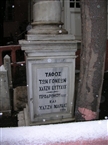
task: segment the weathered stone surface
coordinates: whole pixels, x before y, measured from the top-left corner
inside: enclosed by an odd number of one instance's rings
[[[12,78],[11,65],[10,58],[7,54],[4,58],[4,66],[7,71],[9,83],[9,88],[12,88]]]
[[[29,126],[30,125],[29,122],[30,124],[29,120],[28,109],[28,105],[26,103],[26,108],[23,109],[23,111],[20,111],[17,116],[18,118],[18,124],[19,128],[21,126]]]
[[[51,22],[55,22],[53,23],[58,22],[60,22],[61,18],[61,17],[60,2],[58,1],[39,1],[35,3],[34,6],[33,17],[34,21],[39,22],[43,22],[41,21],[45,22],[49,22],[47,23]]]
[[[34,41],[28,42],[30,41],[25,41],[21,42],[22,48],[23,50],[24,48],[26,53],[27,59],[27,64],[26,62],[27,68],[27,74],[28,94],[29,92],[28,97],[30,101],[29,103],[30,111],[30,117],[32,121],[32,122],[36,122],[42,124],[50,121],[51,119],[51,123],[56,120],[59,120],[59,122],[70,120],[72,121],[74,118],[73,114],[74,108],[74,92],[75,72],[75,53],[77,46],[77,42],[75,41],[60,41],[56,40],[57,41]],[[53,94],[55,95],[60,94],[59,97],[54,100],[54,97],[49,99],[38,98],[44,95],[48,96],[48,92],[50,95]],[[46,73],[52,73],[52,76],[46,76],[45,77]],[[40,81],[42,80],[47,80],[49,84],[43,84],[41,83],[45,83],[45,81]],[[50,90],[48,91],[46,90],[46,86],[49,86]],[[58,81],[55,83],[50,82],[53,80],[53,79]],[[57,73],[60,73],[61,76],[57,76],[56,72]],[[59,106],[63,106],[64,103],[64,105],[63,110],[59,110],[63,108]],[[55,109],[54,105],[59,107],[59,108]],[[53,101],[56,101],[52,103],[49,103],[53,100]],[[66,79],[66,82],[62,81]],[[53,107],[49,109],[48,110],[49,107]],[[44,114],[44,117],[41,115]],[[64,94],[64,97],[60,97],[63,96]],[[55,113],[57,114],[52,114]]]
[[[23,110],[26,106],[27,100],[27,87],[25,86],[18,86],[20,87],[16,87],[14,90],[14,109],[15,111],[19,111]]]
[[[24,113],[23,111],[20,111],[18,115],[18,126],[25,126],[25,122]]]
[[[33,10],[33,21],[32,25],[33,27],[28,32],[28,34],[45,34],[43,35],[48,34],[48,35],[51,34],[63,34],[61,33],[67,34],[67,31],[61,27],[64,24],[62,23],[61,22],[61,10],[60,1],[56,0],[55,1],[49,0],[51,1],[43,0],[45,1],[40,0],[42,1],[38,0],[40,1],[34,1]]]
[[[8,113],[9,112],[10,113],[11,108],[10,104],[10,100],[9,87],[7,74],[7,70],[5,69],[3,65],[0,67],[0,112],[4,113]]]
[[[77,47],[77,41],[74,40],[74,36],[68,35],[66,30],[62,29],[62,25],[60,15],[61,11],[60,2],[59,0],[42,0],[40,1],[34,1],[33,12],[34,17],[32,22],[33,27],[27,34],[26,40],[21,40],[20,43],[22,47],[22,50],[25,50],[26,57],[27,75],[28,93],[28,97],[29,101],[28,104],[30,121],[30,125],[55,123],[59,122],[74,121],[74,93],[75,71],[75,58],[76,58],[75,54]]]

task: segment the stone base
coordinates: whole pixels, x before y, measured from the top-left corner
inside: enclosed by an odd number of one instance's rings
[[[25,109],[24,107],[24,110],[19,112],[18,117],[18,126],[29,126],[29,122],[28,111],[28,106],[27,104]]]
[[[62,119],[58,121],[58,120],[47,121],[43,121],[43,123],[41,122],[39,123],[38,121],[37,123],[35,122],[36,123],[30,122],[29,115],[28,106],[27,104],[25,109],[24,107],[24,110],[19,112],[18,117],[18,126],[30,126],[41,125],[50,124],[59,123],[70,122],[75,121],[75,118],[72,118],[68,119],[70,118],[66,119]]]

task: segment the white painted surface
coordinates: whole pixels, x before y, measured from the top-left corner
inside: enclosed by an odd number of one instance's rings
[[[30,127],[26,127],[8,128],[0,128],[0,144],[3,145],[44,145],[48,143],[54,143],[67,142],[81,140],[86,140],[90,139],[91,140],[100,138],[104,139],[108,139],[108,120],[104,120],[102,121],[101,120],[97,121],[84,122],[76,123],[69,123],[52,125],[34,126]]]
[[[70,0],[64,0],[64,8],[62,14],[63,15],[62,18],[64,24],[64,28],[69,32],[67,33],[74,35],[75,37],[75,39],[80,40],[81,38],[81,21],[80,12],[80,8],[75,8],[77,7],[71,8],[70,5]]]

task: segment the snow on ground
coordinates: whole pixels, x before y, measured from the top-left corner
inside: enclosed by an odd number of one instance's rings
[[[48,125],[34,126],[25,127],[7,128],[0,128],[0,145],[29,145],[27,144],[36,145],[43,145],[49,143],[53,143],[57,142],[57,143],[61,142],[65,142],[76,141],[81,139],[86,140],[90,139],[91,140],[100,138],[104,138],[107,139],[108,137],[108,120],[101,120],[97,121],[93,121],[74,123],[76,122],[71,123],[55,124]]]

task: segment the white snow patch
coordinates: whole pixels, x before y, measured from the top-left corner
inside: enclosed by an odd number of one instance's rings
[[[98,121],[92,121],[84,122],[72,123],[56,124],[36,126],[23,127],[9,128],[0,128],[0,145],[43,145],[49,143],[63,142],[67,142],[74,141],[82,139],[84,140],[102,138],[108,138],[108,120],[102,120]]]

